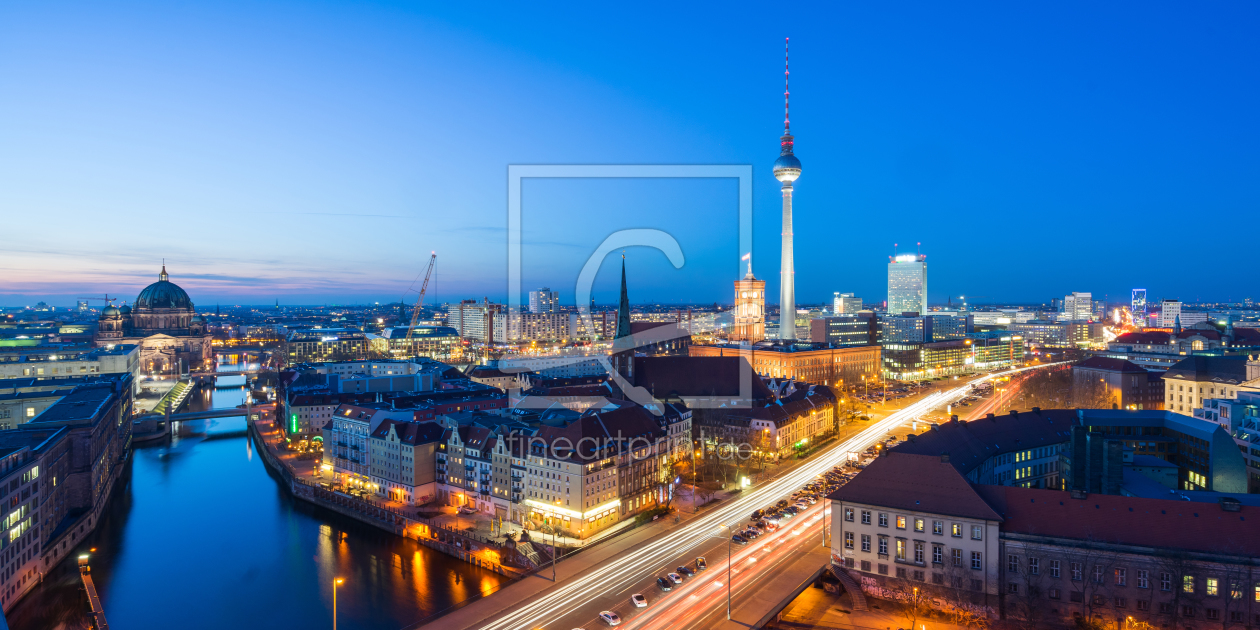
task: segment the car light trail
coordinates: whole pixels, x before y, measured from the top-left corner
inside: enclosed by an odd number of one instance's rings
[[[935,392],[873,424],[856,435],[820,454],[812,460],[757,488],[743,492],[740,496],[668,534],[632,550],[621,559],[572,579],[522,606],[482,626],[480,630],[512,630],[545,627],[608,593],[615,593],[675,558],[686,556],[688,551],[716,534],[725,525],[744,521],[747,514],[763,505],[777,500],[842,462],[846,453],[864,450],[889,431],[935,408],[961,398],[971,386],[1002,376],[1062,364],[1052,363],[1010,370],[977,378],[947,392]],[[758,546],[742,549],[741,554],[752,553]]]

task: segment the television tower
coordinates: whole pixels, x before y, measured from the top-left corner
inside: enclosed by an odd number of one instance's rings
[[[781,137],[781,155],[775,162],[773,168],[774,175],[781,184],[783,204],[780,314],[779,321],[779,340],[796,340],[795,311],[792,206],[793,182],[800,176],[801,164],[793,152],[793,137],[790,133],[789,114],[789,92],[788,39],[785,38],[785,110],[784,133]]]

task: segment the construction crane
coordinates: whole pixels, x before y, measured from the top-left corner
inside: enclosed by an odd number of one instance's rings
[[[112,302],[119,298],[111,298],[106,294],[102,297],[81,297],[76,299],[82,300],[103,301],[108,305],[112,305]]]
[[[432,251],[428,267],[414,307],[413,308],[412,315],[405,339],[409,341],[412,338],[420,316],[423,299],[425,295],[435,263],[436,257],[436,253]]]

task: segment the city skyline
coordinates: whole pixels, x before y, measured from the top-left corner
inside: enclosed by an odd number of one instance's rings
[[[369,11],[327,6],[291,21],[296,7],[282,4],[242,21],[236,7],[163,9],[141,4],[106,13],[90,6],[65,16],[40,7],[4,8],[1,77],[16,96],[0,106],[6,148],[0,152],[0,201],[8,227],[23,238],[0,253],[0,304],[72,303],[78,296],[133,293],[148,283],[162,260],[203,303],[304,304],[394,301],[401,297],[431,249],[439,252],[433,291],[439,301],[506,296],[505,166],[522,163],[709,163],[753,165],[755,270],[777,305],[780,201],[767,156],[776,133],[782,36],[793,37],[798,68],[796,116],[811,174],[794,194],[796,295],[800,304],[825,303],[836,290],[883,301],[883,263],[892,243],[922,242],[934,265],[930,304],[967,294],[1035,304],[1079,289],[1120,302],[1134,286],[1182,300],[1241,301],[1230,278],[1207,276],[1125,249],[1123,232],[1174,226],[1194,213],[1230,219],[1255,207],[1257,156],[1241,151],[1260,135],[1244,104],[1256,94],[1246,7],[1209,12],[1145,6],[1137,28],[1128,27],[1133,11],[1108,7],[1084,25],[1065,12],[1007,7],[953,13],[927,5],[910,15],[890,15],[873,8],[819,8],[814,23],[782,28],[732,20],[737,39],[683,31],[703,14],[684,11],[677,26],[652,23],[596,39],[568,17],[543,19],[510,11],[475,18],[384,5]],[[622,227],[664,227],[680,240],[688,263],[677,271],[655,252],[630,250],[630,264],[643,303],[726,303],[731,281],[741,278],[732,181],[627,182],[548,180],[526,184],[525,286],[550,286],[571,306],[577,268],[601,237]],[[594,285],[597,302],[615,302],[617,274],[605,264]],[[1216,259],[1245,277],[1257,271],[1243,251],[1223,251]],[[977,238],[971,222],[1020,235],[1008,245]],[[346,23],[356,27],[347,50],[333,47]],[[1116,54],[1111,36],[1122,23],[1127,54]]]

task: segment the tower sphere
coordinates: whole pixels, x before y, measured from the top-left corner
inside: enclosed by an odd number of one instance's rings
[[[795,181],[799,176],[801,172],[801,164],[798,158],[792,153],[787,153],[780,156],[775,162],[773,166],[773,173],[776,179],[783,183],[789,183]]]

